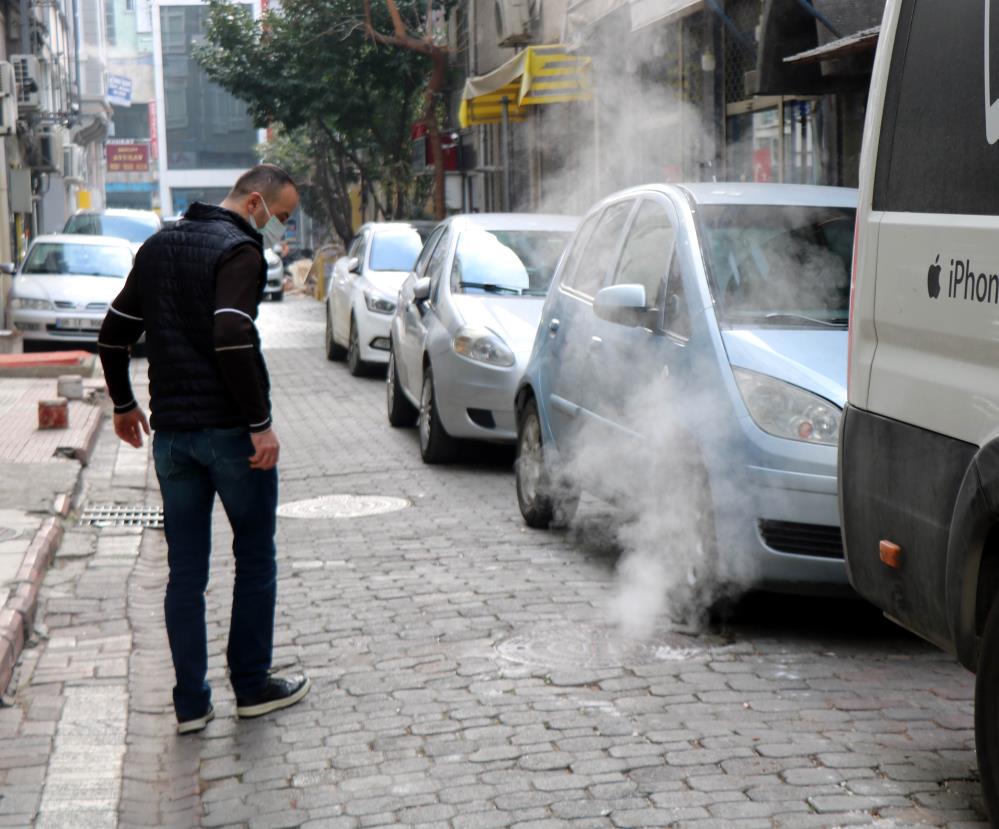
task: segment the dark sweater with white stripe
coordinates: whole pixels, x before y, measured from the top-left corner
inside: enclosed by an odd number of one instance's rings
[[[254,323],[262,293],[266,270],[259,245],[252,237],[225,250],[214,267],[214,285],[204,283],[210,275],[177,261],[163,280],[161,270],[174,241],[165,230],[144,244],[121,293],[113,302],[100,332],[99,349],[108,389],[117,412],[125,412],[136,406],[129,378],[129,348],[145,332],[150,363],[152,426],[159,429],[182,430],[239,426],[258,433],[271,427],[268,378]],[[197,205],[188,210],[204,221],[222,220],[230,230],[253,231],[242,218],[220,208]]]

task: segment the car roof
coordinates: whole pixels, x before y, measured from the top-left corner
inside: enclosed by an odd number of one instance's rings
[[[454,227],[477,227],[487,230],[563,230],[569,232],[573,231],[579,223],[579,217],[558,214],[512,213],[476,213],[472,214],[459,214],[449,217],[446,221]]]
[[[132,243],[119,237],[81,234],[47,234],[35,237],[31,244],[48,243],[58,243],[78,245],[108,245],[122,247],[131,249]]]
[[[154,211],[138,209],[120,208],[108,208],[104,209],[84,209],[76,211],[73,215],[104,215],[142,218],[155,217],[158,221],[160,218]]]
[[[402,221],[396,221],[392,222],[366,222],[358,232],[368,229],[377,232],[394,231],[398,232],[407,231],[413,231],[417,230],[418,223]]]
[[[729,205],[740,204],[786,206],[819,206],[856,207],[859,199],[858,190],[851,188],[811,185],[775,183],[724,183],[683,183],[675,186],[685,192],[694,203],[702,205]]]

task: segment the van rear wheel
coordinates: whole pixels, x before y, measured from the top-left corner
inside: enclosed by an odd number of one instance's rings
[[[983,796],[993,826],[999,823],[999,600],[993,600],[981,640],[980,656],[976,674],[975,699],[975,728],[976,746]]]
[[[572,520],[578,507],[580,495],[577,489],[568,481],[554,476],[546,461],[540,419],[535,401],[531,399],[526,403],[518,424],[518,437],[515,467],[518,504],[526,524],[535,529],[562,528]]]

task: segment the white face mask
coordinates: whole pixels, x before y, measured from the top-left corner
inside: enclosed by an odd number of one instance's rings
[[[270,213],[265,201],[261,198],[261,203],[268,215],[268,221],[261,227],[256,228],[264,236],[264,243],[266,247],[272,247],[277,244],[283,239],[285,232],[285,225]],[[256,225],[255,219],[253,224]]]

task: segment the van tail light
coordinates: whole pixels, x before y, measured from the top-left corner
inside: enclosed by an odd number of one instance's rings
[[[862,213],[859,209],[856,214],[851,269],[851,280],[848,325],[848,366],[847,377],[848,389],[847,400],[853,399],[850,388],[852,381],[852,362],[854,346],[855,328],[855,304],[858,287],[859,266],[858,261],[859,239]]]

